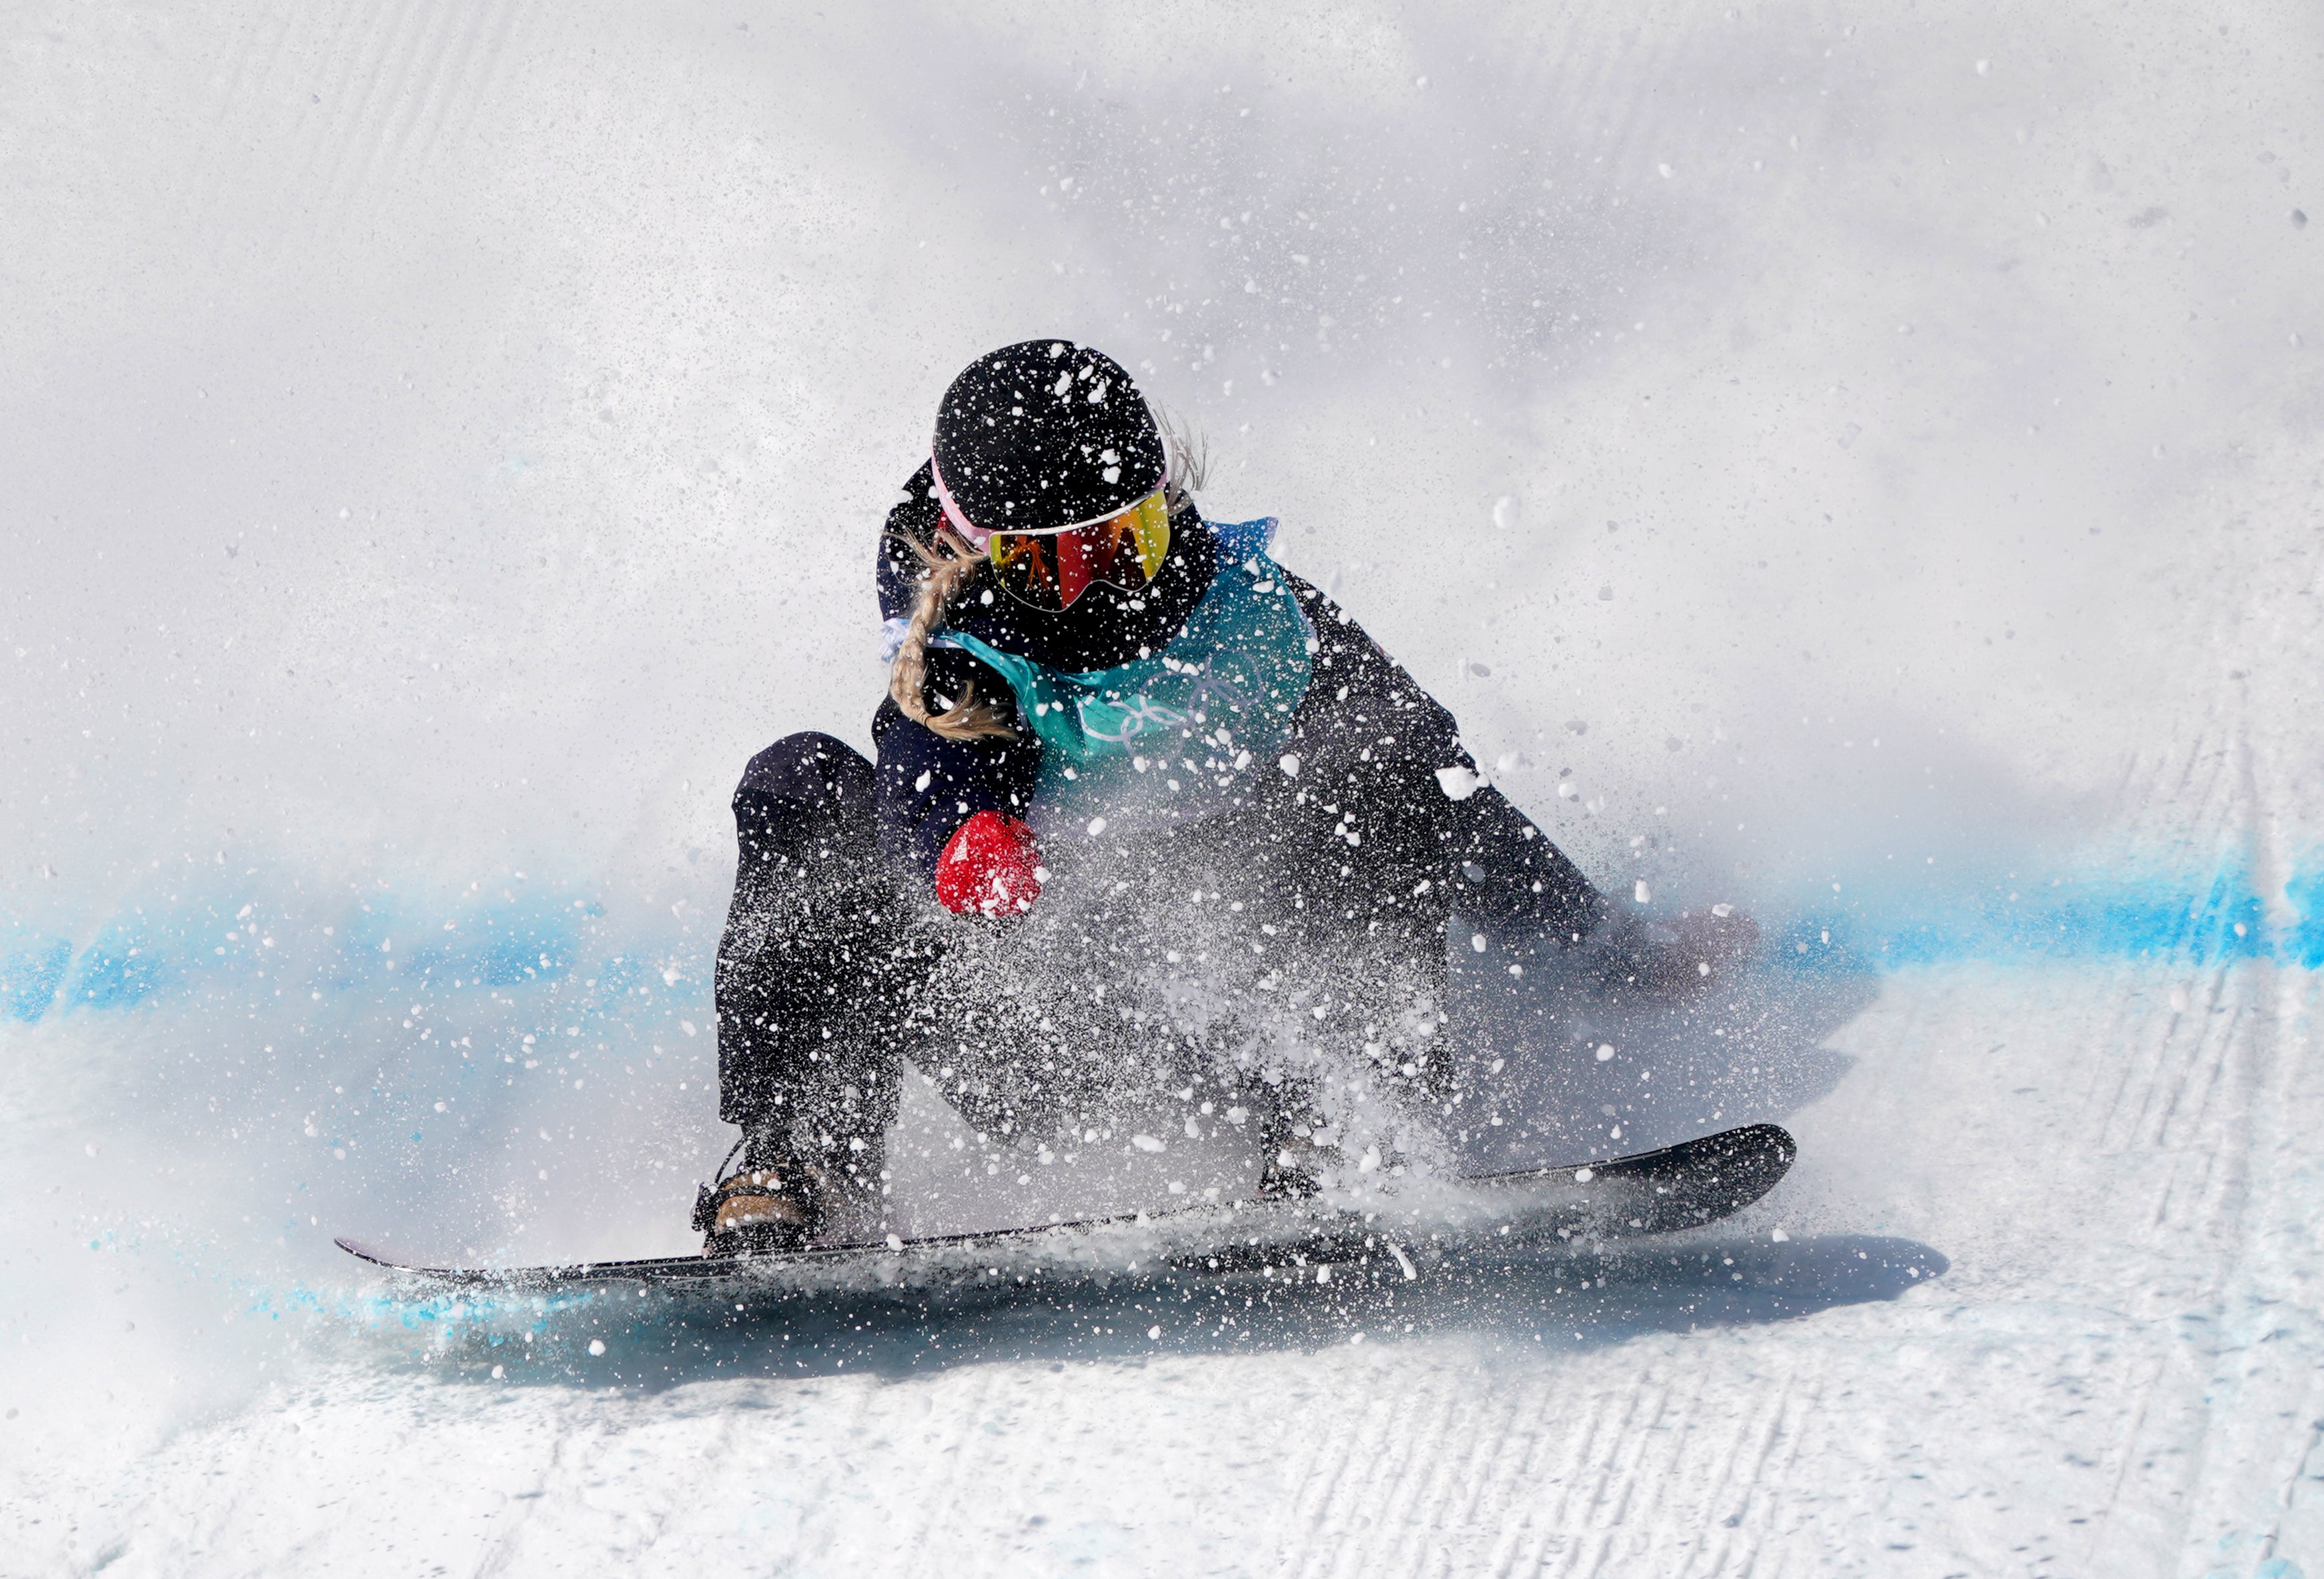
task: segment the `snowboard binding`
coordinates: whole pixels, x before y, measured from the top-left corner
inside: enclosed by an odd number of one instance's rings
[[[692,1217],[692,1227],[705,1234],[703,1255],[714,1258],[776,1253],[802,1249],[822,1225],[824,1216],[822,1183],[816,1172],[789,1160],[773,1165],[746,1166],[715,1185],[699,1187]]]

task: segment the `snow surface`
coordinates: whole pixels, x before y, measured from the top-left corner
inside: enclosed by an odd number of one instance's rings
[[[1042,1573],[2286,1575],[2324,1572],[2323,1082],[2312,1046],[2324,926],[2319,665],[2324,22],[2312,6],[1008,6],[446,4],[96,6],[25,0],[0,17],[0,1572]],[[1696,1020],[1561,1028],[1510,1049],[1533,1143],[1612,1148],[1712,1121],[1783,1117],[1803,1147],[1792,1179],[1726,1229],[1606,1258],[1454,1236],[1394,1276],[1186,1292],[1122,1264],[1028,1302],[1002,1279],[745,1309],[408,1300],[330,1248],[332,1234],[516,1259],[682,1250],[690,1191],[721,1151],[706,973],[732,869],[725,795],[752,750],[810,726],[863,743],[881,683],[868,543],[952,371],[992,344],[1053,332],[1105,346],[1211,438],[1213,514],[1281,516],[1285,561],[1325,584],[1462,718],[1480,762],[1601,882],[1655,913],[1738,902],[1767,928],[1763,968]],[[909,1123],[954,1212],[1003,1210],[1009,1182],[925,1103]]]

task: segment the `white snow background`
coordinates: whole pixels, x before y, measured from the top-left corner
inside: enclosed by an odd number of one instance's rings
[[[2301,5],[763,6],[737,4],[22,4],[0,18],[0,1573],[2197,1574],[2324,1574],[2324,1389],[2313,970],[2324,961],[2324,801],[2317,731],[2324,420],[2324,16]],[[1671,1045],[1725,1118],[1782,1117],[1803,1154],[1775,1196],[1717,1232],[1605,1257],[1455,1243],[1401,1288],[1286,1290],[1230,1328],[1130,1275],[1062,1303],[849,1297],[728,1324],[524,1303],[480,1313],[402,1300],[330,1246],[334,1233],[512,1259],[682,1251],[691,1189],[721,1152],[706,976],[733,859],[725,795],[760,745],[811,726],[863,744],[881,687],[870,544],[952,372],[994,344],[1056,333],[1106,347],[1212,439],[1213,516],[1280,515],[1282,559],[1325,585],[1461,718],[1480,762],[1608,888],[1653,912],[1737,901],[1766,923],[1768,960],[1713,1039]],[[1588,1144],[1637,1056],[1606,1066],[1542,1048]]]

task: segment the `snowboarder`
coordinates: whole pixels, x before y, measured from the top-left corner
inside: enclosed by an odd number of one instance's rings
[[[1000,1145],[1038,1146],[1123,1089],[1193,1083],[1259,1128],[1264,1196],[1312,1192],[1357,1125],[1385,1135],[1397,1120],[1459,1101],[1445,1028],[1446,926],[1454,911],[1512,967],[1583,949],[1596,978],[1666,989],[1727,967],[1750,943],[1748,922],[1698,917],[1676,932],[1621,917],[1543,833],[1478,772],[1452,717],[1326,596],[1268,557],[1274,522],[1209,522],[1195,507],[1201,457],[1160,427],[1130,374],[1102,353],[1061,339],[994,350],[963,371],[942,397],[930,450],[889,514],[875,563],[891,680],[873,723],[876,763],[827,734],[793,734],[752,758],[733,796],[740,864],[715,976],[722,1117],[742,1129],[738,1168],[696,1203],[707,1254],[786,1248],[805,1242],[836,1210],[876,1211],[902,1059],[909,1059],[978,1131]]]

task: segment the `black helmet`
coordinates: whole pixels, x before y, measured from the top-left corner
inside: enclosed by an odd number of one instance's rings
[[[977,533],[1046,531],[1110,516],[1142,500],[1164,485],[1167,454],[1154,416],[1127,370],[1102,353],[1060,338],[1015,344],[982,356],[957,375],[942,400],[933,438],[932,455],[937,488]]]

